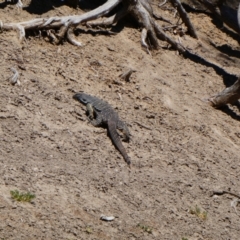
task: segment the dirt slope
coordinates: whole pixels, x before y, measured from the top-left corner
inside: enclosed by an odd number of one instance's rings
[[[226,239],[237,240],[240,234],[239,217],[231,205],[234,197],[228,194],[211,196],[212,190],[228,190],[239,194],[240,139],[239,112],[238,106],[231,106],[223,111],[215,110],[200,100],[220,91],[234,79],[234,75],[240,74],[239,68],[240,60],[233,52],[239,53],[239,43],[225,31],[218,29],[210,17],[202,13],[191,13],[190,17],[195,25],[200,37],[198,41],[186,35],[180,38],[184,45],[193,51],[206,58],[209,62],[225,69],[224,75],[212,67],[182,57],[173,50],[168,50],[165,42],[160,44],[166,47],[149,55],[140,48],[140,33],[136,28],[119,25],[121,31],[114,36],[84,34],[78,35],[78,40],[83,42],[84,47],[78,48],[66,42],[62,45],[54,46],[47,42],[41,37],[30,36],[22,45],[18,42],[16,31],[0,33],[0,70],[1,74],[0,105],[0,238],[5,239],[179,239],[198,240]],[[128,169],[122,157],[113,146],[104,129],[91,126],[86,119],[84,107],[71,98],[76,91],[83,91],[106,100],[119,112],[120,117],[128,123],[132,137],[130,143],[123,143],[133,162],[132,171]],[[19,12],[13,5],[0,9],[1,19],[10,22],[22,21],[38,16],[23,10]],[[16,189],[22,192],[30,191],[37,196],[32,203],[19,203],[11,199],[10,191]],[[78,11],[64,5],[43,14],[43,16],[74,14]],[[136,70],[129,83],[116,84],[119,74],[130,67]],[[15,67],[20,73],[20,85],[11,86],[8,78],[12,76],[11,67]],[[197,206],[203,212],[207,212],[207,219],[203,220],[190,211]],[[162,12],[155,6],[154,11],[169,18],[173,16],[172,11],[166,9]],[[101,214],[117,217],[111,222],[104,222],[99,219]],[[224,52],[224,44],[229,48]]]

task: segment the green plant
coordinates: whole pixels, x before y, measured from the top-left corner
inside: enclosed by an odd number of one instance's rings
[[[86,233],[88,234],[92,234],[93,233],[93,229],[89,226],[87,226],[85,230]]]
[[[182,240],[189,240],[187,238],[183,237]]]
[[[10,191],[10,192],[12,199],[16,200],[17,201],[25,202],[29,202],[36,197],[35,196],[35,195],[29,192],[25,193],[21,193],[17,190],[13,190],[15,191]]]
[[[207,212],[205,211],[201,211],[201,209],[197,206],[195,206],[195,208],[190,210],[190,213],[195,215],[199,217],[200,219],[205,220],[207,219]]]
[[[144,232],[146,232],[150,234],[152,234],[152,228],[146,225],[143,225],[139,223],[138,225],[137,223],[137,227],[141,228]]]

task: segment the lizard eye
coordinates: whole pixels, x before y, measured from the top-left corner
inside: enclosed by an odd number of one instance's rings
[[[84,98],[82,98],[82,101],[85,103],[87,103],[87,100]]]

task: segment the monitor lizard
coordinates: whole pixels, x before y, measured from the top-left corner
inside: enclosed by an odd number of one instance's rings
[[[73,99],[74,99],[85,105],[86,105],[87,112],[88,114],[88,118],[92,125],[98,127],[96,126],[106,125],[108,129],[109,134],[112,141],[115,146],[119,151],[122,155],[126,163],[130,166],[131,162],[131,161],[123,145],[117,132],[117,129],[122,130],[122,131],[124,135],[124,140],[129,141],[130,135],[127,125],[122,121],[120,120],[117,112],[106,102],[96,97],[83,93],[78,93],[74,94]]]

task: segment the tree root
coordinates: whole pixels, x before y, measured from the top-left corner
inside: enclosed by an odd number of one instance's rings
[[[53,43],[57,43],[58,41],[57,37],[56,37],[55,33],[53,33],[52,29],[48,29],[50,30],[47,30],[47,35],[51,40]]]
[[[154,21],[154,16],[152,8],[148,0],[109,0],[99,7],[89,12],[79,15],[67,16],[61,17],[39,18],[28,21],[16,23],[4,23],[0,21],[0,26],[1,30],[18,30],[20,34],[20,42],[25,38],[25,31],[31,29],[42,29],[47,30],[48,35],[54,44],[58,44],[65,38],[72,44],[79,46],[83,46],[73,38],[73,31],[79,24],[94,27],[100,27],[98,26],[111,27],[126,15],[129,14],[134,17],[142,29],[141,39],[141,43],[150,55],[150,49],[158,49],[159,47],[158,39],[166,41],[174,48],[181,53],[186,52],[183,46],[165,34],[161,27]],[[196,33],[190,21],[179,0],[171,0],[172,4],[176,4],[178,10],[180,15],[187,26],[191,35],[197,37]],[[103,19],[99,19],[105,16],[120,3],[122,3],[122,9],[112,16]]]
[[[82,23],[92,20],[96,19],[107,14],[116,6],[122,1],[120,0],[108,0],[106,3],[99,7],[89,12],[79,15],[67,16],[61,17],[39,18],[24,22],[16,23],[4,23],[0,21],[1,30],[14,30],[18,29],[20,32],[20,40],[25,37],[25,30],[32,29],[51,29],[60,28],[59,39],[61,39],[63,35],[67,32],[67,29],[71,26],[76,26]]]
[[[177,7],[177,10],[181,18],[187,27],[189,32],[191,36],[197,39],[198,38],[194,27],[191,22],[187,14],[180,1],[181,0],[171,0],[172,4],[173,5]]]
[[[160,26],[155,23],[155,29],[159,38],[160,39],[161,39],[167,42],[182,54],[185,53],[186,49],[179,43],[178,43],[164,33],[164,32],[160,27]]]
[[[167,0],[164,0],[163,2],[158,5],[158,7],[160,7],[164,6],[167,2]]]
[[[94,27],[98,26],[107,27],[113,26],[115,24],[124,17],[127,13],[127,8],[126,10],[125,8],[121,10],[112,16],[104,19],[100,19],[92,21],[88,21],[86,25],[89,26]]]
[[[229,27],[239,34],[240,34],[240,5],[239,3],[238,12],[234,11],[236,10],[230,12],[228,8],[226,11],[226,6],[224,6],[220,0],[220,4],[215,5],[213,4],[208,0],[200,0],[200,2],[206,6],[214,15],[217,18],[222,21]],[[235,15],[236,13],[237,22],[233,15]]]
[[[80,47],[84,45],[80,42],[74,39],[73,34],[73,28],[69,28],[67,31],[67,38],[70,43],[74,45]]]
[[[147,53],[150,54],[149,47],[147,43],[146,44],[147,34],[147,29],[145,28],[142,29],[141,38],[141,42],[142,46],[146,49]]]

